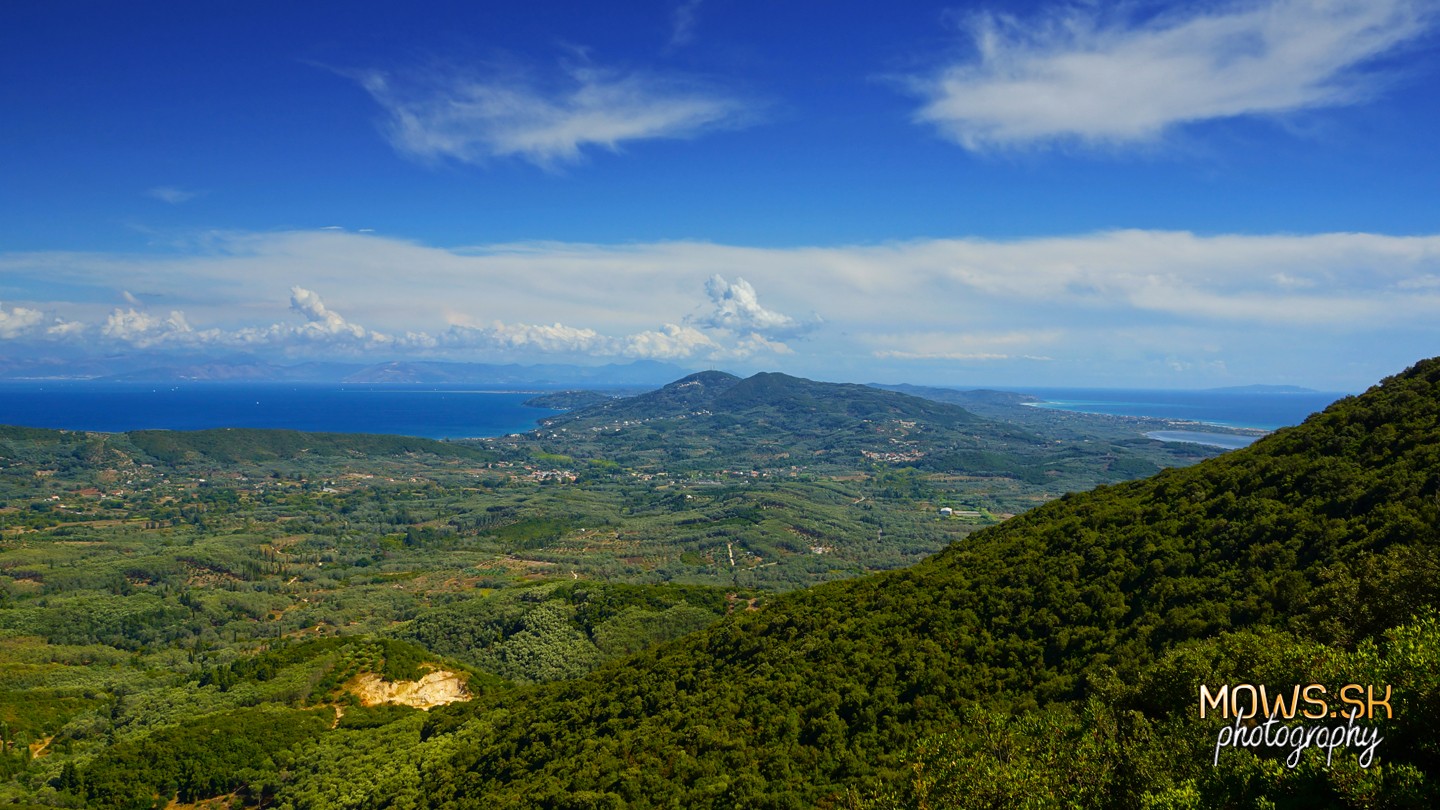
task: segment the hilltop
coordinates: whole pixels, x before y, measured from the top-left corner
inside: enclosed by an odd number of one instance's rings
[[[790,432],[830,431],[850,428],[859,422],[893,419],[926,419],[943,426],[980,423],[979,419],[963,409],[855,384],[817,382],[780,373],[759,373],[744,379],[724,372],[708,371],[686,376],[655,391],[613,402],[603,403],[568,416],[547,419],[548,426],[572,421],[584,423],[598,420],[629,421],[671,417],[722,414],[733,417],[747,416],[764,420]]]
[[[1134,477],[1201,458],[1192,451],[1149,441],[1133,429],[1104,431],[1068,429],[1064,433],[1032,430],[1015,422],[983,417],[957,405],[865,385],[819,382],[777,373],[760,373],[744,379],[717,370],[690,375],[645,394],[609,400],[543,420],[530,440],[575,457],[611,459],[633,467],[710,472],[737,467],[786,474],[799,470],[849,475],[879,466],[907,467],[930,474],[951,474],[1013,480],[1028,491],[1055,494]]]

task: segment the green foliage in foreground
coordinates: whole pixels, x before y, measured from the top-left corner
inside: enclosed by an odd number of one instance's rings
[[[902,751],[963,724],[969,707],[1024,712],[1083,701],[1105,683],[1133,684],[1153,675],[1171,651],[1234,631],[1284,631],[1298,643],[1362,650],[1384,632],[1440,605],[1440,361],[1426,361],[1359,398],[1342,401],[1304,424],[1202,465],[1062,499],[973,537],[910,569],[785,594],[760,613],[741,616],[586,677],[432,713],[426,734],[451,753],[423,771],[424,804],[455,806],[568,806],[803,807],[837,800],[859,787],[903,774]],[[1384,753],[1402,794],[1416,778],[1432,784],[1434,765],[1428,747],[1396,745]],[[1400,717],[1402,739],[1428,733],[1434,690],[1410,694],[1424,708]],[[1140,804],[1144,785],[1100,786],[1087,805]],[[1280,777],[1260,767],[1249,784],[1254,795],[1282,792]],[[1141,738],[1134,756],[1161,756],[1166,743]],[[1416,646],[1430,661],[1437,660],[1433,633],[1426,632]],[[1173,694],[1192,694],[1199,682],[1182,674]],[[1358,662],[1346,680],[1370,676]]]
[[[143,739],[110,747],[83,769],[68,768],[57,778],[56,787],[62,792],[82,797],[88,807],[151,808],[157,795],[162,802],[172,796],[184,802],[225,794],[245,787],[250,799],[261,799],[270,788],[265,777],[276,772],[284,754],[303,741],[319,736],[330,726],[329,711],[301,711],[267,706],[210,715],[172,728],[161,730]]]
[[[908,751],[904,773],[883,789],[851,793],[862,808],[1015,808],[1041,806],[1179,808],[1271,806],[1297,809],[1322,806],[1431,808],[1440,802],[1440,785],[1425,777],[1440,768],[1440,745],[1432,731],[1440,715],[1440,623],[1434,613],[1347,652],[1274,631],[1232,633],[1177,648],[1147,670],[1137,684],[1104,683],[1087,702],[1059,703],[1015,715],[971,706],[961,714],[954,730],[928,737]],[[1199,721],[1193,685],[1250,682],[1277,684],[1390,684],[1396,689],[1394,720],[1375,723],[1381,734],[1376,762],[1362,768],[1355,748],[1339,748],[1328,767],[1324,750],[1310,749],[1289,765],[1293,749],[1223,748],[1215,766],[1215,743],[1223,720]]]
[[[607,660],[631,654],[710,625],[739,603],[737,593],[728,601],[724,590],[701,586],[608,584],[592,582],[571,582],[499,592],[490,596],[461,600],[421,614],[398,633],[434,652],[451,656],[481,669],[520,682],[552,681],[582,675]]]

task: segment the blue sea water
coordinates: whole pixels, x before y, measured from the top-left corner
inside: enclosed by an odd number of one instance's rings
[[[497,436],[534,429],[537,421],[558,411],[521,405],[537,392],[479,390],[476,386],[456,386],[217,383],[151,384],[46,381],[42,382],[0,382],[0,424],[62,429],[119,432],[143,429],[193,430],[222,427],[281,428],[315,432],[378,433],[440,438]]]
[[[1042,398],[1039,407],[1094,413],[1185,420],[1223,426],[1271,430],[1300,423],[1311,414],[1323,409],[1347,394],[1332,392],[1266,392],[1244,391],[1025,388],[1014,390]]]
[[[487,390],[476,386],[369,384],[220,383],[149,384],[66,381],[0,382],[0,424],[112,432],[146,429],[190,430],[221,427],[286,428],[307,431],[380,433],[440,438],[495,436],[530,430],[555,411],[521,405],[537,392]],[[1300,393],[1028,388],[1015,389],[1044,399],[1041,407],[1110,414],[1187,420],[1225,426],[1270,429],[1295,424],[1344,395],[1337,393]]]

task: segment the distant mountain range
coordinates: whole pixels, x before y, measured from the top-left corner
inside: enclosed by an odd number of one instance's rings
[[[69,360],[58,358],[0,361],[0,379],[76,379],[123,382],[270,382],[451,384],[549,386],[576,385],[607,387],[620,386],[657,386],[688,373],[688,369],[671,364],[647,360],[598,366],[563,364],[524,365],[444,362],[440,361],[397,361],[373,364],[317,362],[282,365],[243,355],[218,359],[195,358],[141,366],[132,358]]]

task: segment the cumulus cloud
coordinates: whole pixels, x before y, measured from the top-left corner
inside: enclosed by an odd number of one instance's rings
[[[386,340],[385,336],[370,332],[363,327],[346,321],[341,315],[329,309],[317,293],[295,285],[291,290],[290,309],[306,317],[307,323],[299,329],[305,332],[325,336],[351,337],[360,340],[371,339]]]
[[[163,317],[138,310],[133,307],[125,310],[117,309],[113,310],[100,330],[105,337],[141,348],[148,348],[165,344],[191,344],[210,341],[217,335],[212,332],[197,333],[190,325],[182,312],[174,311]]]
[[[249,327],[229,332],[217,331],[213,339],[223,343],[252,346],[266,345],[284,348],[307,344],[314,344],[351,351],[367,349],[403,347],[425,347],[434,344],[434,339],[423,333],[409,333],[399,340],[388,334],[372,330],[351,321],[327,306],[319,294],[312,290],[296,285],[290,288],[290,310],[305,318],[302,324],[275,323],[265,327]]]
[[[938,128],[943,135],[972,150],[1029,145],[1068,140],[1094,144],[1151,141],[1173,126],[1200,121],[1252,115],[1273,115],[1361,102],[1374,93],[1375,76],[1364,71],[1367,64],[1430,31],[1435,19],[1435,4],[1421,0],[1271,0],[1259,3],[1179,6],[1180,10],[1145,20],[1103,18],[1100,6],[1083,6],[1036,19],[991,14],[972,17],[969,28],[975,47],[974,58],[911,82],[925,102],[915,118]]]
[[[80,321],[72,321],[56,318],[53,324],[46,328],[46,334],[51,337],[63,339],[74,338],[83,334],[89,329],[88,325]]]
[[[194,329],[184,311],[174,310],[163,316],[135,306],[113,309],[97,330],[103,338],[138,348],[207,346],[237,348],[267,347],[285,349],[312,344],[334,349],[353,350],[382,347],[423,348],[435,346],[436,340],[423,332],[408,332],[398,339],[351,322],[328,307],[316,292],[295,285],[291,290],[290,309],[305,319],[303,323],[275,323],[226,330],[218,327]],[[46,332],[53,338],[81,338],[90,330],[85,323],[58,319]]]
[[[44,316],[36,310],[18,306],[7,309],[0,305],[0,339],[12,339],[30,331],[41,323]]]
[[[795,320],[781,313],[766,309],[759,304],[757,294],[753,286],[743,278],[738,278],[731,284],[718,274],[707,279],[705,290],[715,308],[711,312],[698,319],[699,323],[712,328],[739,331],[771,332],[793,329],[796,325]]]
[[[389,74],[377,70],[354,75],[386,113],[384,131],[393,147],[404,155],[426,161],[449,160],[478,164],[494,158],[520,158],[548,170],[581,161],[587,148],[596,147],[616,151],[627,142],[663,138],[684,138],[747,123],[751,116],[747,105],[694,79],[633,70],[623,71],[585,64],[568,67],[556,81],[542,83],[529,76],[482,73]]]
[[[581,354],[589,353],[612,354],[610,340],[592,329],[576,328],[557,323],[551,325],[511,324],[497,321],[490,328],[455,325],[441,337],[441,345],[469,348],[490,348],[538,352],[552,354],[572,353]]]
[[[703,350],[717,350],[721,348],[712,338],[691,327],[666,323],[661,330],[650,330],[630,335],[623,340],[621,353],[627,357],[655,359],[679,359],[688,358]]]

